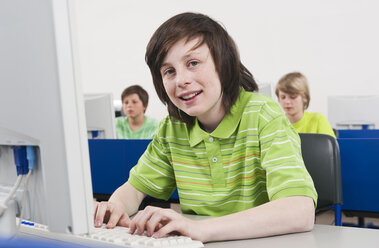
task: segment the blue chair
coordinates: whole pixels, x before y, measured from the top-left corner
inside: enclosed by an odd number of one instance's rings
[[[302,154],[305,165],[311,176],[318,194],[318,198],[316,214],[328,208],[333,207],[335,212],[335,226],[341,226],[341,220],[342,190],[341,170],[340,153],[338,144],[335,138],[331,136],[323,134],[300,133]]]

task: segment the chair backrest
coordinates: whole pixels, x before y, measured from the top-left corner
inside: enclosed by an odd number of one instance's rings
[[[328,207],[337,204],[342,204],[342,189],[341,170],[340,153],[338,144],[335,138],[331,136],[323,134],[304,133],[300,133],[302,154],[305,165],[311,176],[318,194],[318,198],[317,209]]]

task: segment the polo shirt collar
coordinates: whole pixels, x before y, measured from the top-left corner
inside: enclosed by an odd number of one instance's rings
[[[189,130],[189,142],[191,147],[193,147],[205,139],[208,139],[210,136],[218,138],[229,138],[233,134],[237,127],[241,119],[244,108],[247,102],[249,97],[246,91],[240,88],[240,93],[235,103],[231,108],[229,114],[226,114],[221,122],[213,132],[209,134],[200,127],[197,117],[195,120],[194,126]]]

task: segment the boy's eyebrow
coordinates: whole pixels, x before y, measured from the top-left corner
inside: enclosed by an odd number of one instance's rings
[[[160,67],[161,70],[162,68],[169,65],[169,63],[163,63]]]
[[[181,59],[182,61],[187,59],[187,58],[192,56],[194,54],[200,54],[200,52],[195,50],[197,50],[197,47],[190,49]],[[160,66],[160,69],[166,66],[167,66],[171,64],[166,62],[164,63]]]

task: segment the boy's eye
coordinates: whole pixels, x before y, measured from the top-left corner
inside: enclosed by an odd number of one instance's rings
[[[170,68],[168,69],[167,69],[163,71],[163,75],[170,75],[174,73],[176,71],[174,69]]]
[[[190,61],[189,64],[189,66],[196,66],[198,63],[198,61]]]

